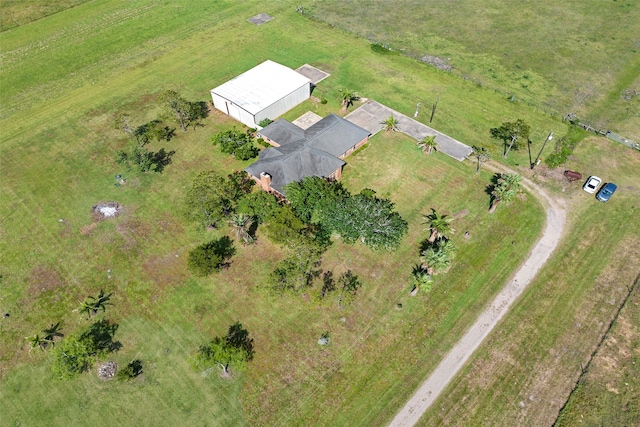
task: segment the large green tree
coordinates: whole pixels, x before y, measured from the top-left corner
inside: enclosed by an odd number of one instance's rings
[[[220,132],[212,137],[211,142],[212,140],[213,145],[219,145],[223,153],[232,155],[239,160],[247,160],[258,156],[259,151],[253,143],[253,137],[246,133],[241,132],[234,127],[233,129]]]
[[[349,197],[348,191],[338,182],[330,182],[324,179],[317,177],[305,177],[299,182],[294,182],[287,185],[284,188],[287,199],[297,216],[305,223],[319,222],[328,208],[338,200]]]
[[[506,158],[512,147],[519,147],[518,143],[520,139],[528,141],[530,130],[530,126],[522,119],[517,119],[516,121],[512,122],[507,121],[503,122],[501,126],[490,129],[490,133],[491,137],[503,141],[504,148],[503,155]]]
[[[189,126],[199,124],[202,119],[206,117],[208,113],[205,102],[191,102],[186,100],[177,92],[173,90],[167,90],[162,93],[158,99],[167,117],[179,124],[182,130],[186,131]]]
[[[250,179],[245,172],[234,172],[225,178],[214,171],[206,171],[200,173],[195,179],[186,196],[184,207],[184,214],[187,219],[200,224],[205,227],[214,226],[223,218],[232,214],[235,210],[240,199],[251,191],[254,181]]]
[[[389,200],[376,197],[374,190],[366,189],[358,194],[344,199],[338,199],[324,214],[322,223],[326,229],[338,233],[346,243],[353,243],[357,240],[373,249],[382,249],[392,250],[398,247],[408,227],[406,222],[394,209],[394,204]]]
[[[240,372],[246,368],[246,363],[252,360],[254,355],[253,343],[253,339],[249,338],[249,333],[244,327],[238,322],[229,327],[227,335],[223,337],[215,337],[211,342],[200,346],[194,358],[194,368],[208,372],[216,366],[221,368],[224,375],[230,375],[230,367]]]
[[[263,191],[258,191],[247,194],[239,200],[237,208],[237,213],[243,213],[252,217],[257,223],[261,224],[267,220],[272,218],[279,212],[280,204],[277,198],[273,194]]]
[[[235,254],[236,250],[231,239],[226,236],[224,236],[219,239],[215,239],[207,243],[198,246],[189,252],[187,263],[189,270],[195,275],[201,277],[207,276],[216,271],[218,271],[223,267],[227,260]]]

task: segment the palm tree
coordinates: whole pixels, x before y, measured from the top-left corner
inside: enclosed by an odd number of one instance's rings
[[[436,243],[438,247],[438,251],[443,252],[447,256],[449,260],[453,260],[455,257],[455,252],[456,248],[450,240],[446,238],[439,238],[436,242]]]
[[[39,349],[44,350],[46,347],[46,342],[39,334],[35,334],[35,335],[29,337],[25,337],[25,340],[30,343],[30,347],[31,345],[30,351],[36,348],[41,348]]]
[[[251,216],[241,213],[232,215],[229,223],[234,229],[238,240],[242,239],[245,244],[254,243],[254,238],[250,235],[249,230],[253,223],[253,219]]]
[[[437,151],[437,144],[435,140],[436,136],[437,135],[433,135],[431,136],[427,136],[422,140],[417,143],[418,147],[419,148],[424,152],[429,155],[432,151]]]
[[[391,116],[381,123],[383,128],[387,133],[393,131],[397,131],[398,129],[398,121],[393,115],[389,115]]]
[[[434,245],[424,250],[421,255],[422,268],[426,270],[427,274],[432,275],[437,274],[444,271],[449,268],[451,261],[449,257],[445,251],[439,250],[438,246]]]
[[[431,285],[432,287],[433,280],[430,274],[424,269],[419,265],[415,265],[412,273],[413,275],[413,285],[427,294],[431,289]]]
[[[508,203],[521,189],[521,184],[522,178],[520,175],[513,173],[508,173],[504,174],[501,174],[496,184],[491,192],[492,200],[491,206],[488,212],[493,214],[499,203],[503,202]]]
[[[479,173],[480,167],[481,169],[481,164],[489,160],[490,156],[489,152],[483,147],[473,146],[472,147],[472,151],[469,155],[477,160],[477,166],[476,173]]]
[[[104,312],[106,311],[106,305],[114,305],[109,302],[111,297],[113,293],[105,295],[103,290],[101,290],[97,297],[89,296],[81,305],[79,309],[80,313],[83,313],[87,315],[87,318],[97,315],[100,310]]]
[[[453,220],[453,218],[448,218],[448,216],[438,214],[432,207],[431,214],[423,215],[423,217],[427,226],[426,230],[430,230],[431,234],[428,240],[429,243],[433,243],[437,237],[444,237],[449,233],[453,234],[455,230],[451,228],[450,224]]]
[[[346,112],[349,106],[352,106],[354,102],[359,99],[357,92],[353,91],[344,88],[339,90],[340,95],[342,104],[341,112]]]
[[[61,322],[59,322],[54,325],[55,324],[51,324],[49,328],[47,328],[43,329],[44,338],[43,338],[47,345],[50,344],[53,346],[55,345],[55,341],[54,341],[56,337],[63,337],[64,335],[59,331],[60,323]]]

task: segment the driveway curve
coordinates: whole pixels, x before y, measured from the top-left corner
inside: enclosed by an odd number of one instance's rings
[[[565,208],[545,191],[528,179],[523,177],[523,186],[538,198],[546,209],[546,224],[542,235],[533,248],[527,258],[508,283],[500,292],[489,306],[480,315],[476,321],[414,394],[390,423],[389,427],[407,427],[415,425],[421,417],[452,380],[473,353],[481,344],[502,318],[548,260],[560,241],[562,236],[566,219]],[[488,165],[488,169],[498,172],[515,172],[503,166]]]

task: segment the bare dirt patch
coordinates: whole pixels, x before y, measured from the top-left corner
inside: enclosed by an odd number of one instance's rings
[[[452,67],[446,60],[436,56],[430,55],[425,55],[419,59],[420,61],[428,64],[438,69],[445,71],[451,71]]]
[[[151,231],[150,226],[135,218],[128,217],[123,221],[116,225],[116,231],[125,239],[125,243],[123,248],[129,250],[134,248],[141,242],[147,240]]]
[[[60,288],[64,283],[59,272],[55,269],[51,267],[40,265],[38,265],[32,269],[29,278],[29,288],[28,293],[33,296],[36,297],[43,292]]]
[[[84,226],[80,229],[80,233],[83,235],[88,235],[97,227],[97,223],[94,222],[94,223]]]
[[[182,283],[189,276],[186,264],[186,256],[181,256],[172,253],[162,256],[150,257],[143,266],[143,268],[149,278],[155,282],[159,290],[169,286],[176,286]]]

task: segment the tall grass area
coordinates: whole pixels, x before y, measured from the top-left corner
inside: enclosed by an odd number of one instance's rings
[[[400,134],[376,135],[367,148],[347,160],[343,183],[354,192],[367,187],[392,200],[409,224],[409,233],[398,252],[372,252],[360,245],[348,246],[337,241],[324,257],[323,268],[340,272],[351,268],[365,284],[353,307],[316,307],[304,297],[272,299],[254,290],[284,255],[261,234],[255,247],[239,246],[230,268],[208,279],[194,279],[185,270],[188,250],[227,231],[202,231],[184,222],[180,215],[184,193],[198,172],[213,168],[225,174],[249,165],[224,156],[208,141],[214,133],[238,124],[214,111],[203,126],[151,147],[177,151],[162,175],[127,172],[114,163],[115,152],[126,143],[112,124],[116,112],[129,111],[137,124],[157,116],[156,96],[167,88],[179,90],[189,100],[208,100],[210,89],[268,58],[295,68],[307,62],[333,74],[315,89],[330,101],[325,106],[311,100],[286,115],[289,120],[309,110],[323,114],[340,110],[339,88],[349,88],[410,115],[423,94],[439,93],[439,106],[432,126],[470,145],[488,145],[500,153],[501,145],[489,138],[489,128],[520,117],[532,125],[532,140],[542,142],[551,128],[562,135],[565,124],[467,80],[429,68],[404,55],[376,55],[367,41],[296,14],[294,2],[192,2],[186,3],[142,1],[93,1],[1,33],[0,154],[2,170],[0,216],[1,312],[11,313],[0,321],[0,415],[10,423],[67,425],[79,420],[106,425],[116,411],[130,415],[122,424],[305,425],[317,424],[344,425],[382,424],[398,409],[508,279],[529,250],[543,223],[543,210],[528,193],[489,216],[488,173],[475,174],[470,162],[459,163],[439,153],[424,156],[410,139]],[[106,316],[121,325],[115,337],[123,343],[121,352],[108,356],[121,364],[140,357],[145,365],[144,377],[129,384],[98,381],[94,370],[69,383],[52,381],[48,352],[29,351],[24,338],[60,319],[65,335],[83,328],[88,322],[73,311],[84,297],[102,289],[115,294]],[[438,276],[432,293],[408,297],[411,269],[418,260],[418,244],[426,236],[421,216],[432,208],[456,216],[454,240],[459,250],[451,272]],[[255,340],[256,355],[246,371],[229,381],[212,376],[203,379],[187,363],[199,344],[221,334],[239,320]],[[101,201],[117,201],[126,207],[122,216],[92,225],[91,207]],[[263,11],[276,17],[258,28],[245,19]],[[528,166],[527,152],[519,149],[506,162]],[[330,332],[331,345],[322,349],[316,342],[324,331]],[[125,174],[126,186],[114,187],[114,175]],[[429,121],[423,110],[417,120]]]
[[[632,1],[580,2],[565,2],[530,0],[516,2],[467,0],[455,2],[433,1],[427,4],[406,0],[379,1],[367,2],[366,7],[358,0],[325,0],[309,2],[306,9],[310,15],[375,42],[390,45],[393,49],[417,58],[427,55],[437,56],[453,68],[453,73],[499,92],[504,96],[562,115],[573,112],[606,127],[619,128],[630,119],[637,121],[640,98],[625,100],[622,93],[628,89],[640,89],[634,81],[640,74],[640,48],[637,38],[640,27],[640,4]],[[432,102],[437,93],[424,93],[422,101]],[[638,135],[640,128],[635,127],[633,134]]]
[[[58,0],[54,2],[46,0],[30,0],[27,2],[20,0],[4,0],[0,5],[0,32],[35,21],[81,4],[90,0]]]

